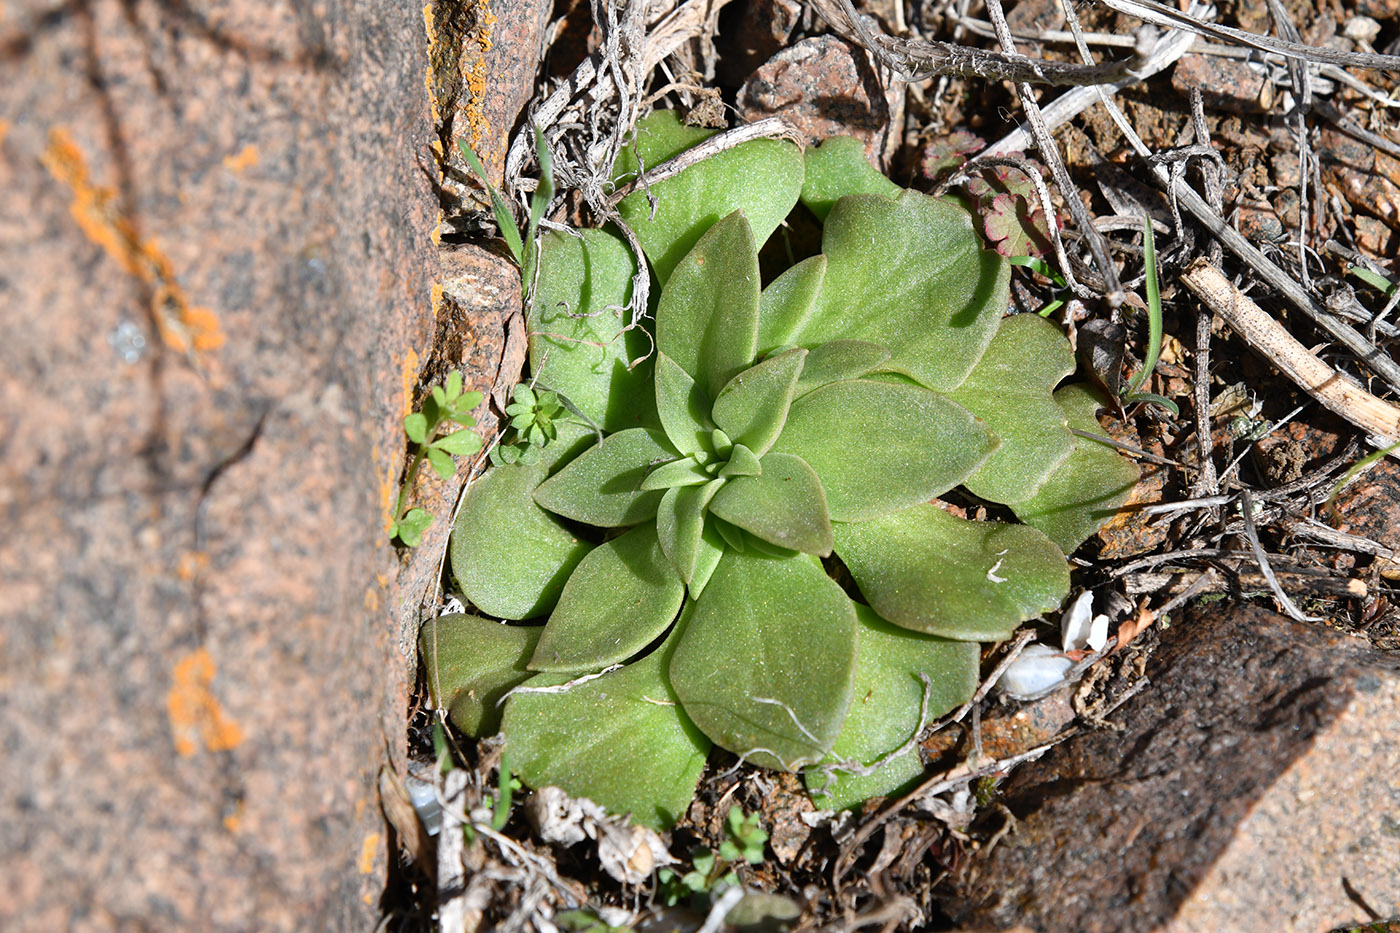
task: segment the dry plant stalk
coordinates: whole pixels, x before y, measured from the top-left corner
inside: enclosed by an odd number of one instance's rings
[[[1182,274],[1181,281],[1214,312],[1220,315],[1253,348],[1324,406],[1387,445],[1400,442],[1400,408],[1373,395],[1350,381],[1312,353],[1247,296],[1241,292],[1214,266],[1204,259],[1196,259]],[[1391,451],[1391,455],[1400,458],[1400,452]]]

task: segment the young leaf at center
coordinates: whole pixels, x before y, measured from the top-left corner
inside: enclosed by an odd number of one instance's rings
[[[757,246],[743,211],[735,211],[713,226],[677,266],[661,296],[656,314],[657,348],[690,374],[710,399],[715,398],[728,381],[751,364],[756,353],[760,282],[757,255]]]

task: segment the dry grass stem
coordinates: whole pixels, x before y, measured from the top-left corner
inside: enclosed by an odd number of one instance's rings
[[[1294,338],[1276,321],[1230,283],[1220,271],[1204,259],[1197,259],[1181,274],[1181,281],[1214,312],[1218,314],[1253,348],[1284,373],[1288,378],[1327,408],[1381,441],[1378,447],[1400,442],[1400,408],[1371,394],[1325,363]]]

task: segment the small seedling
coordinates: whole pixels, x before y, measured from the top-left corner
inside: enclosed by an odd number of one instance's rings
[[[511,419],[509,423],[510,435],[493,449],[490,456],[493,465],[513,464],[532,465],[538,462],[544,448],[557,437],[556,420],[562,420],[568,412],[556,393],[546,390],[537,391],[523,383],[515,386],[512,392],[513,403],[507,406],[505,412]]]
[[[765,860],[764,848],[769,836],[761,827],[759,813],[745,815],[740,807],[732,805],[725,819],[726,839],[721,842],[717,853],[707,848],[698,848],[692,855],[692,870],[683,874],[670,869],[663,869],[658,874],[658,894],[667,905],[671,906],[693,895],[714,895],[727,887],[736,886],[741,882],[731,867],[737,863],[760,864]]]
[[[481,437],[471,430],[477,423],[471,412],[482,402],[483,394],[477,391],[463,392],[463,373],[454,370],[443,384],[432,388],[420,411],[409,414],[403,422],[406,435],[418,448],[406,474],[395,508],[394,536],[405,546],[414,547],[421,542],[423,534],[434,520],[434,516],[422,508],[404,509],[423,460],[427,459],[436,473],[444,480],[450,479],[456,471],[454,457],[474,455],[483,447]]]
[[[1038,256],[1021,255],[1009,257],[1008,261],[1011,265],[1023,267],[1051,281],[1056,287],[1055,297],[1036,313],[1041,317],[1048,317],[1060,308],[1064,306],[1071,294],[1065,278],[1044,259]]]
[[[736,862],[741,859],[750,864],[761,864],[764,860],[764,847],[768,839],[768,834],[762,829],[758,812],[746,815],[738,806],[732,806],[726,815],[726,828],[729,838],[721,843],[719,853],[722,858],[730,862]]]

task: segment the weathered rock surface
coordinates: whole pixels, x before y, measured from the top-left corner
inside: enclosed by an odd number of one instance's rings
[[[437,333],[421,371],[422,385],[438,385],[452,370],[461,370],[466,390],[482,392],[486,399],[475,412],[477,431],[489,446],[499,426],[496,413],[503,410],[510,389],[518,382],[526,353],[519,269],[503,257],[475,245],[454,245],[441,248],[442,267],[436,315]],[[433,597],[452,526],[451,519],[462,487],[478,458],[459,458],[457,473],[446,482],[424,464],[411,495],[412,506],[423,508],[437,517],[418,547],[406,550],[398,578],[401,625],[405,631],[417,631],[424,599]],[[491,402],[493,395],[501,396],[493,410]]]
[[[891,122],[891,107],[865,52],[833,35],[805,39],[781,51],[751,75],[738,94],[737,105],[746,122],[779,115],[805,136],[811,145],[834,135],[852,135],[865,142],[867,157],[884,166],[887,130]]]
[[[0,481],[0,747],[0,929],[372,929],[388,850],[374,785],[379,762],[403,742],[414,633],[399,631],[389,525],[404,449],[401,421],[432,331],[435,214],[421,4],[211,1],[200,5],[84,0],[75,4],[7,5],[0,26]]]
[[[1400,705],[1400,664],[1367,648],[1366,642],[1250,607],[1232,609],[1202,606],[1173,622],[1146,668],[1153,685],[1114,715],[1125,729],[1090,733],[1065,743],[1013,775],[1001,799],[1020,820],[1015,831],[977,864],[953,913],[968,926],[1005,928],[1020,923],[1038,931],[1321,931],[1369,919],[1358,899],[1383,917],[1400,915]]]

